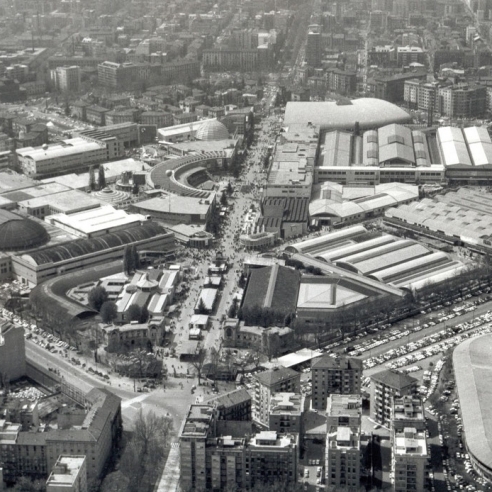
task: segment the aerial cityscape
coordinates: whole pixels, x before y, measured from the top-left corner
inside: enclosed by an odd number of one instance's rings
[[[399,492],[492,491],[492,0],[246,0],[237,2],[129,0],[13,0],[0,3],[0,492]]]

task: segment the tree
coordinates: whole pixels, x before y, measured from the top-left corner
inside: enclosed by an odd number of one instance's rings
[[[207,314],[208,312],[208,311],[203,300],[203,298],[200,298],[198,306],[198,314]]]
[[[201,383],[201,375],[203,367],[205,362],[206,356],[206,349],[202,348],[201,347],[195,355],[194,359],[191,363],[191,364],[196,371],[198,379],[198,385],[202,384]]]
[[[88,300],[89,306],[98,311],[100,311],[102,306],[108,299],[108,294],[105,288],[101,286],[97,286],[90,290],[88,296]]]
[[[148,321],[149,317],[149,312],[147,307],[145,306],[143,306],[141,310],[141,312],[139,320],[140,323],[145,323]]]
[[[164,461],[166,448],[168,449],[173,426],[171,418],[158,416],[152,411],[144,414],[141,409],[135,421],[131,440],[126,447],[121,460],[121,469],[123,474],[127,477],[129,481],[127,490],[132,491],[151,492],[160,475],[161,469],[156,464]]]
[[[29,477],[21,476],[17,481],[13,489],[8,489],[14,492],[46,492],[45,481],[39,480],[33,480]]]
[[[134,183],[132,190],[133,195],[138,195],[139,193],[139,187],[138,183]]]
[[[130,245],[126,245],[124,251],[123,264],[123,268],[124,272],[128,275],[132,273],[135,269],[136,267],[135,262],[135,258],[132,251],[132,246]]]
[[[226,207],[228,203],[227,198],[227,196],[224,190],[221,195],[220,201],[220,205]]]
[[[113,322],[117,315],[117,309],[116,304],[112,301],[107,301],[102,304],[100,311],[100,314],[104,323],[108,324]]]
[[[140,320],[142,316],[142,310],[140,306],[136,304],[131,304],[128,309],[126,313],[126,318],[130,321],[140,321]]]
[[[91,191],[94,191],[96,188],[95,174],[94,167],[92,166],[90,166],[89,171],[89,187]]]
[[[227,187],[227,193],[230,195],[232,195],[234,190],[230,181],[229,180]]]
[[[132,244],[131,249],[132,260],[133,266],[135,270],[139,268],[140,268],[140,258],[135,244]]]
[[[100,165],[99,168],[99,173],[98,177],[99,185],[99,189],[103,189],[106,188],[105,170],[104,169],[103,165]]]

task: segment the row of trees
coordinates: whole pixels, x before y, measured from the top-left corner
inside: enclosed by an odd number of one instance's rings
[[[286,314],[285,311],[257,305],[252,306],[244,306],[238,309],[237,314],[238,318],[244,321],[247,326],[256,326],[267,327],[277,325],[285,325]]]

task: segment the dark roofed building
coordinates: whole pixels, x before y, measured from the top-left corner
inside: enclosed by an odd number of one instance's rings
[[[370,415],[373,420],[384,425],[389,425],[391,418],[391,411],[393,398],[399,398],[408,395],[413,396],[418,394],[418,380],[413,377],[395,370],[389,369],[374,374],[370,377],[371,381],[370,394]]]
[[[286,239],[307,233],[308,222],[309,218],[309,204],[310,198],[292,198],[269,197],[264,199],[261,205],[262,215],[258,222],[258,230],[262,232],[276,232],[279,237]]]
[[[252,379],[253,385],[253,418],[258,421],[268,426],[271,397],[278,393],[300,393],[300,373],[291,369],[282,367],[277,367],[273,369],[255,374]]]
[[[288,267],[284,267],[276,264],[270,267],[259,268],[251,271],[248,280],[243,300],[242,307],[248,307],[259,306],[263,308],[270,308],[281,311],[286,314],[294,312],[296,308],[299,286],[301,275],[297,270]]]
[[[40,246],[48,241],[49,235],[42,225],[32,220],[11,212],[4,210],[0,210],[0,250],[7,251],[23,250]]]
[[[358,394],[361,390],[361,380],[363,367],[362,360],[350,357],[340,357],[334,358],[327,354],[313,360],[311,365],[312,375],[312,404],[314,409],[326,411],[327,399],[331,394]]]
[[[207,403],[214,405],[218,412],[218,420],[247,421],[251,420],[251,410],[252,398],[246,389],[240,388],[208,400]]]

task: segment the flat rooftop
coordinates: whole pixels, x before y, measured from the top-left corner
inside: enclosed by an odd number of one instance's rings
[[[71,213],[89,209],[97,208],[101,206],[102,202],[88,194],[77,190],[67,190],[59,193],[41,196],[37,198],[28,199],[19,202],[19,206],[21,207],[34,209],[45,206],[50,206],[58,210],[59,213],[69,214]]]
[[[73,486],[85,462],[85,456],[69,455],[60,455],[46,483],[47,487],[53,486],[57,487],[64,486]]]

